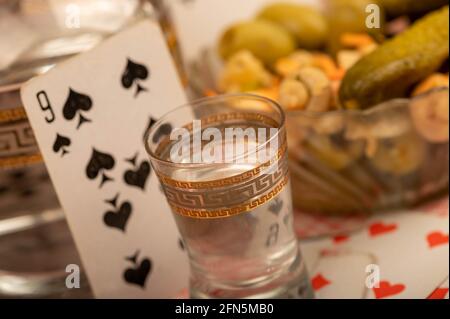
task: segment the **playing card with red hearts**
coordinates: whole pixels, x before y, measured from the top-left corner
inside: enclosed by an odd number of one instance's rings
[[[448,199],[430,204],[423,208],[417,208],[412,211],[393,212],[375,216],[366,221],[365,225],[350,233],[335,234],[331,236],[306,240],[302,242],[302,251],[318,298],[374,298],[378,299],[393,298],[436,298],[448,295],[448,285],[441,288],[443,279],[448,277],[449,261],[448,231],[449,227],[448,210]],[[373,286],[366,283],[371,276],[377,279],[377,285]],[[374,268],[378,273],[373,273]]]

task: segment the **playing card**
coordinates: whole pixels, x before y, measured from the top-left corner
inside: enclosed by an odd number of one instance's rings
[[[367,274],[366,269],[367,265],[374,264],[376,261],[370,253],[360,252],[352,250],[338,250],[322,251],[316,263],[313,268],[314,273],[311,273],[311,282],[317,298],[324,299],[360,299],[366,297],[368,290],[366,283]]]
[[[381,220],[375,219],[369,224],[365,232],[361,232],[360,237],[355,239],[354,247],[361,249],[368,249],[377,257],[380,270],[380,279],[383,284],[378,290],[372,290],[373,297],[378,298],[425,298],[435,287],[439,285],[443,277],[448,276],[449,262],[448,237],[448,218],[428,216],[419,210],[418,212],[401,212],[387,216]]]
[[[135,298],[154,297],[169,297],[187,285],[188,269],[186,254],[179,246],[179,238],[173,218],[159,187],[156,176],[152,170],[143,143],[143,132],[161,116],[173,108],[186,102],[185,95],[158,24],[146,19],[108,39],[92,50],[60,64],[46,74],[31,81],[22,88],[22,99],[52,180],[72,231],[91,285],[97,297],[131,297]]]
[[[449,222],[448,217],[448,203],[446,207],[447,214],[442,214],[442,204],[435,204],[425,209],[420,208],[415,211],[394,212],[372,217],[362,229],[352,234],[340,234],[330,238],[314,239],[302,242],[302,251],[318,297],[325,298],[358,298],[356,292],[362,286],[368,288],[364,296],[368,298],[426,298],[437,288],[448,275],[449,262],[448,235]],[[366,267],[374,264],[377,270],[378,287],[368,287],[365,282],[371,274]],[[354,293],[349,292],[354,288]]]

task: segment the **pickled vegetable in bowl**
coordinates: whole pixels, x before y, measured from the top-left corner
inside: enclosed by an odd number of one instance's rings
[[[206,51],[199,62],[194,64],[191,86],[201,94],[212,94],[244,92],[262,95],[278,102],[287,114],[288,145],[294,202],[295,206],[306,212],[333,214],[366,214],[415,204],[448,192],[448,89],[449,85],[448,64],[448,1],[435,0],[419,5],[404,6],[402,0],[376,0],[381,9],[381,29],[367,29],[365,7],[374,0],[327,0],[323,12],[309,6],[290,3],[276,3],[263,8],[249,21],[240,21],[226,29],[218,40],[218,50]]]
[[[291,177],[295,206],[305,212],[336,214],[365,214],[414,205],[448,192],[448,158],[449,154],[448,133],[448,87],[427,92],[411,99],[394,99],[365,111],[334,111],[320,114],[302,111],[290,112],[287,118],[287,126]],[[430,114],[446,114],[447,124],[441,119]],[[433,136],[429,135],[429,125],[434,125]]]

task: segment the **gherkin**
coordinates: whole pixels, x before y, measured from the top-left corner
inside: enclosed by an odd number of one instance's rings
[[[343,107],[353,109],[364,109],[389,99],[406,96],[408,89],[413,85],[440,67],[443,62],[448,58],[449,50],[449,27],[448,6],[424,16],[416,22],[411,28],[379,46],[376,50],[361,59],[351,68],[346,73],[339,90],[339,98]]]

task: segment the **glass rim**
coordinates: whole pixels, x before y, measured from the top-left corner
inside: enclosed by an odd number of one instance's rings
[[[250,153],[241,154],[242,157],[251,154],[256,153],[271,143],[273,140],[278,139],[280,132],[285,126],[286,118],[286,114],[280,105],[274,100],[259,95],[248,93],[232,93],[230,94],[223,94],[215,96],[196,99],[176,107],[163,115],[149,128],[146,131],[144,135],[144,144],[147,154],[150,156],[151,160],[165,165],[183,168],[205,167],[223,165],[228,165],[228,163],[177,163],[167,160],[162,159],[153,152],[149,145],[150,136],[154,133],[153,131],[170,115],[175,113],[184,108],[191,107],[212,101],[222,101],[234,98],[242,98],[261,101],[265,102],[276,110],[280,116],[280,122],[276,127],[279,131],[266,141],[260,145],[257,146],[255,150]]]

